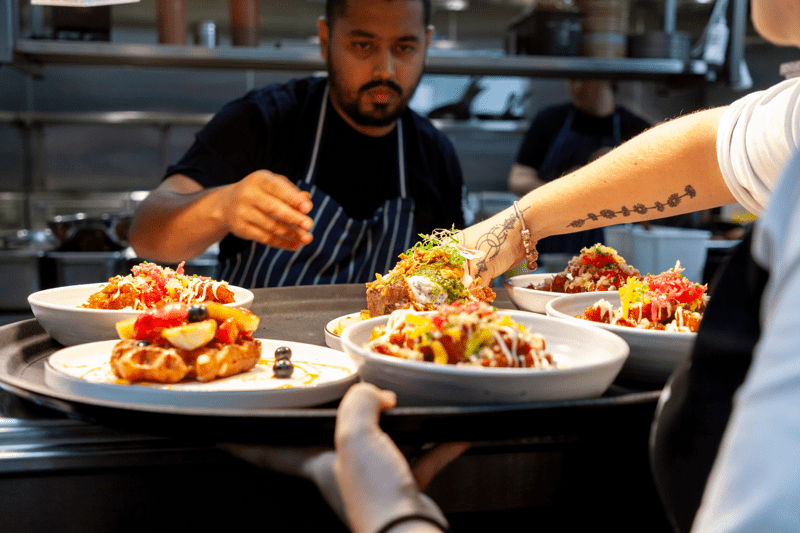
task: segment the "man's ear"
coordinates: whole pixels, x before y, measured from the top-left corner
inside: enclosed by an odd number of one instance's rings
[[[326,17],[323,16],[318,19],[317,25],[318,31],[318,35],[320,42],[320,49],[321,55],[323,60],[327,60],[328,46],[330,34],[330,29]]]

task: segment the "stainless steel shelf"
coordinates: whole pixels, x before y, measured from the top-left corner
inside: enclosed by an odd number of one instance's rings
[[[248,48],[220,47],[212,49],[196,46],[179,46],[34,40],[19,39],[14,44],[14,64],[24,68],[43,65],[66,65],[164,68],[294,71],[312,72],[326,69],[317,47],[270,47]],[[715,73],[702,61],[683,61],[675,59],[652,59],[628,58],[614,59],[556,56],[511,56],[500,53],[483,53],[464,51],[441,51],[431,48],[425,73],[432,74],[549,77],[554,78],[578,77],[642,79],[664,79],[674,77],[713,79]]]

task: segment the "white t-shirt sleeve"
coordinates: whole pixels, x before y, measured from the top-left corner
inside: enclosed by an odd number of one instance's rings
[[[760,215],[770,196],[783,169],[800,143],[800,78],[794,78],[780,83],[766,90],[752,93],[731,104],[722,117],[717,135],[717,156],[724,179],[738,202],[754,215]]]

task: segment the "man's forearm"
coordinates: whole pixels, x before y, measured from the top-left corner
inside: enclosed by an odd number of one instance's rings
[[[155,189],[138,207],[130,232],[130,243],[138,255],[155,261],[176,262],[189,259],[201,254],[212,244],[218,241],[228,233],[219,211],[224,208],[215,200],[218,196],[218,189],[203,190],[191,193],[181,193],[169,190]]]

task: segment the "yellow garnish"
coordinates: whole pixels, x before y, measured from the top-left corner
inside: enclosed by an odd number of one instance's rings
[[[430,319],[416,315],[410,314],[406,316],[406,322],[416,326],[409,334],[409,337],[413,339],[421,336],[432,329],[433,323]]]
[[[497,322],[498,326],[510,326],[514,324],[508,315],[503,315],[501,319]]]
[[[480,329],[471,336],[468,341],[465,353],[469,355],[476,353],[481,346],[491,340],[494,336],[492,332],[488,329]]]
[[[444,334],[445,334],[457,341],[461,340],[461,336],[462,332],[460,328],[455,326],[444,330]]]
[[[625,284],[622,286],[618,290],[622,306],[622,315],[624,318],[628,318],[630,306],[636,299],[636,293],[643,287],[643,283],[634,277],[628,277]]]
[[[434,362],[441,364],[448,364],[448,356],[446,350],[439,340],[434,340],[430,345],[434,355]]]

